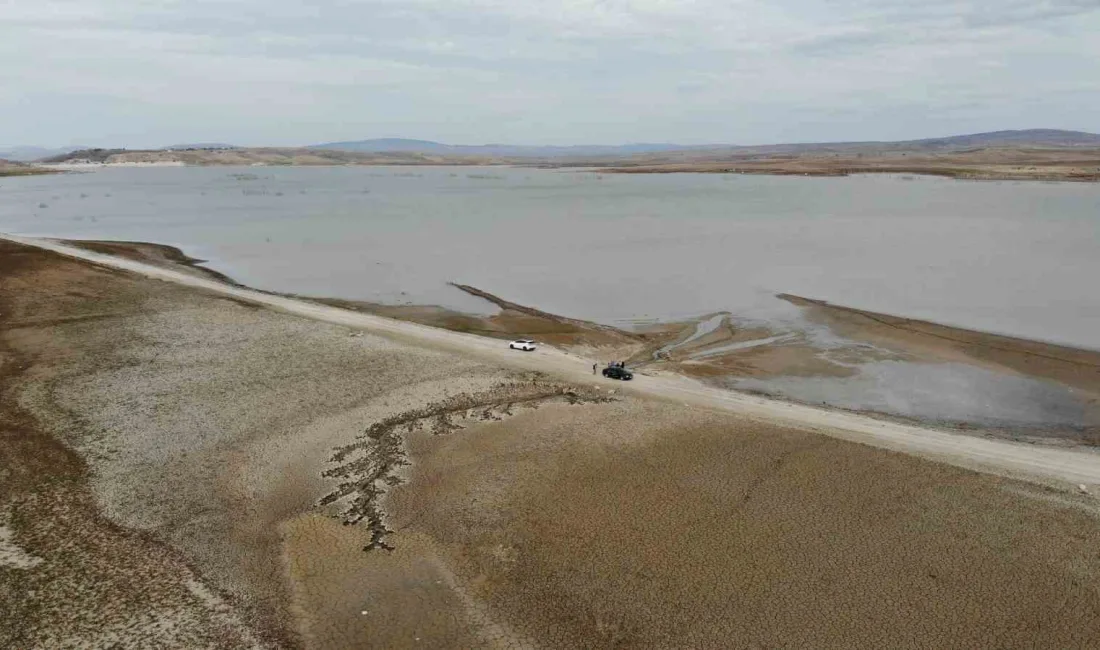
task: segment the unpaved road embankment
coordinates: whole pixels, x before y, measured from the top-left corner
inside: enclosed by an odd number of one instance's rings
[[[674,376],[638,376],[631,386],[623,388],[633,394],[675,401],[695,406],[719,409],[782,424],[809,428],[821,434],[921,456],[962,467],[1050,483],[1093,486],[1100,485],[1100,454],[1086,450],[1044,448],[1010,442],[959,435],[933,429],[879,420],[855,414],[808,407],[711,388],[691,379]],[[0,234],[5,239],[156,279],[201,289],[302,317],[363,330],[449,351],[474,355],[489,362],[515,368],[544,371],[570,381],[591,381],[591,361],[545,346],[533,354],[519,354],[504,347],[496,340],[418,325],[230,285],[178,271],[80,249],[57,241]]]

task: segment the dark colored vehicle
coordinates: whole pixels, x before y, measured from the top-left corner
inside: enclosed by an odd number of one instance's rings
[[[634,375],[631,371],[623,367],[617,366],[611,366],[603,369],[602,373],[604,377],[621,380],[632,380]]]

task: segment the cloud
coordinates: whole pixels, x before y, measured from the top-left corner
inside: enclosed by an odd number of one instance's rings
[[[767,142],[798,133],[801,139],[891,138],[1036,125],[1100,130],[1100,119],[1054,98],[1071,96],[1095,106],[1100,98],[1093,80],[1100,79],[1100,2],[1093,0],[679,0],[371,0],[352,2],[338,0],[7,0],[0,21],[0,143],[64,144],[70,141],[148,145],[192,139],[283,144],[400,134],[465,142],[494,141],[563,142],[650,140]],[[61,101],[69,108],[63,121],[51,103]]]

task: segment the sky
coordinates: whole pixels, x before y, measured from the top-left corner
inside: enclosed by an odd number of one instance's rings
[[[285,146],[382,137],[408,137],[462,144],[608,144],[647,142],[759,144],[785,142],[907,139],[1016,128],[1060,128],[1100,132],[1100,0],[492,0],[0,0],[0,145],[151,147],[198,142]]]

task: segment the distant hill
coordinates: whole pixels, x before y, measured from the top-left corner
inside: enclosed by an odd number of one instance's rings
[[[109,158],[118,154],[126,153],[128,149],[113,149],[92,148],[69,151],[45,158],[38,161],[44,163],[64,163],[76,160],[98,163],[102,163],[107,162]]]
[[[895,143],[901,145],[914,145],[926,147],[982,147],[1005,146],[1036,146],[1071,147],[1100,146],[1100,135],[1086,132],[1048,129],[1031,129],[1029,130],[1008,130],[955,136],[940,138],[931,138]]]
[[[787,154],[839,152],[843,153],[860,152],[933,152],[937,151],[948,152],[975,149],[1007,147],[1028,148],[1064,148],[1100,146],[1100,135],[1085,132],[1047,129],[1032,129],[1028,130],[1011,130],[902,141],[861,141],[759,145],[739,147],[714,147],[726,152],[742,153]]]
[[[434,160],[456,158],[522,162],[540,160],[558,162],[572,159],[582,163],[589,159],[611,160],[654,156],[686,159],[730,155],[777,155],[881,153],[929,153],[963,151],[971,149],[1017,147],[1066,149],[1100,147],[1100,135],[1086,132],[1049,129],[1001,131],[902,141],[863,141],[804,143],[787,143],[749,146],[730,144],[685,145],[670,143],[638,143],[619,145],[588,145],[554,146],[496,144],[471,145],[455,145],[425,140],[398,138],[385,138],[325,143],[297,148],[277,148],[280,152],[295,149],[304,152],[326,151],[365,155],[383,155],[428,156]],[[123,149],[14,147],[0,150],[0,158],[16,161],[41,161],[60,162],[77,158],[101,161],[106,157],[127,152]],[[245,148],[226,143],[209,142],[171,145],[154,151],[175,152],[198,152],[275,150],[266,148]]]
[[[481,145],[452,145],[431,141],[397,138],[383,138],[357,141],[336,142],[313,145],[306,148],[342,151],[380,153],[387,152],[400,152],[442,155],[478,156],[514,158],[547,158],[601,156],[628,156],[638,154],[707,149],[722,145],[680,145],[668,143],[641,143],[621,145],[588,145],[554,146],[489,144]]]
[[[1100,181],[1100,134],[1045,130],[1005,131],[896,142],[803,143],[745,146],[727,145],[688,146],[644,143],[615,146],[583,145],[576,146],[458,145],[411,139],[380,139],[286,148],[244,148],[210,144],[151,150],[89,149],[58,155],[38,162],[43,165],[223,165],[227,166],[376,165],[526,165],[542,167],[598,168],[631,173],[699,172],[835,176],[870,173],[920,174],[972,179]]]
[[[190,144],[179,144],[163,147],[164,150],[174,151],[189,150],[220,150],[235,149],[240,148],[234,145],[223,143],[192,143]]]
[[[456,147],[432,141],[397,138],[380,138],[358,141],[337,142],[306,146],[310,149],[321,149],[339,151],[366,152],[374,153],[379,152],[397,152],[448,153]]]
[[[1032,129],[983,133],[903,141],[865,141],[779,144],[744,146],[726,144],[684,145],[669,143],[642,143],[619,145],[544,146],[491,144],[479,145],[453,145],[424,140],[391,138],[325,143],[306,147],[312,149],[370,153],[399,152],[441,155],[480,156],[512,158],[551,158],[620,157],[677,152],[697,153],[720,152],[793,153],[813,151],[892,150],[896,149],[919,150],[953,150],[982,147],[1028,146],[1037,147],[1077,147],[1100,146],[1100,135],[1085,132],[1045,129]]]

